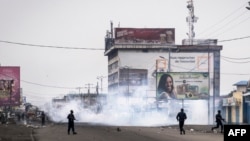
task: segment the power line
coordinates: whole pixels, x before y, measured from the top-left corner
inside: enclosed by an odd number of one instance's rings
[[[235,38],[224,40],[220,40],[217,42],[225,42],[230,41],[243,39],[250,38],[250,36],[247,36],[243,37]]]
[[[235,58],[223,56],[221,56],[221,57],[234,60],[245,60],[250,59],[250,57],[242,58]]]
[[[66,89],[75,89],[75,87],[66,87],[54,86],[41,84],[27,81],[23,80],[21,80],[21,81],[26,83],[40,86],[47,87],[55,88]]]
[[[52,48],[67,49],[72,49],[87,50],[103,50],[105,49],[97,48],[87,48],[71,47],[56,46],[46,45],[41,45],[33,44],[23,43],[13,42],[0,40],[0,42],[11,44],[14,44],[26,46],[42,47]],[[250,38],[250,36],[244,36],[246,37],[232,38],[233,39],[220,40],[217,42],[225,42],[230,41],[243,39]]]
[[[249,74],[239,73],[222,73],[220,74],[229,75],[250,75],[250,72]]]
[[[22,82],[34,85],[40,86],[53,88],[66,89],[76,89],[76,87],[66,87],[56,86],[48,85],[37,83],[32,82],[24,80],[20,80],[19,78],[19,81],[23,81]],[[0,73],[0,74],[4,76],[9,77],[9,79],[15,79],[13,77],[3,73]]]
[[[241,21],[240,22],[228,27],[228,28],[221,33],[220,34],[216,34],[216,36],[218,36],[227,32],[231,30],[235,27],[239,27],[239,25],[250,19],[250,17],[247,18]],[[225,27],[219,29],[215,32],[213,34],[220,30],[221,29],[225,28],[227,26],[223,26]]]
[[[245,62],[241,61],[242,62],[238,61],[230,61],[224,58],[222,58],[222,60],[232,63],[242,64],[249,63],[250,63],[250,61],[243,61]]]
[[[44,48],[51,48],[66,49],[72,49],[87,50],[103,50],[105,49],[97,48],[87,48],[73,47],[59,46],[44,45],[32,44],[28,43],[24,43],[16,42],[8,41],[0,40],[0,42],[9,44],[13,44],[25,46],[41,47]]]
[[[212,28],[222,23],[227,19],[233,15],[237,13],[236,12],[240,10],[241,8],[242,10],[244,6],[245,8],[246,2],[244,2],[244,4],[232,12],[224,18],[211,26],[202,31],[203,32],[198,33],[198,35],[204,34],[205,32],[210,31],[212,34],[213,32],[211,31],[211,27]],[[244,14],[245,13],[247,12],[245,10],[243,14],[242,13],[238,15],[237,15],[236,19],[237,18]],[[222,27],[224,27],[223,25]]]

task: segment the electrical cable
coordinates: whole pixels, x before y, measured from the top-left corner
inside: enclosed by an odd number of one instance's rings
[[[233,63],[240,64],[250,63],[250,61],[243,61],[245,62],[241,61],[242,62],[236,61],[230,61],[224,58],[221,59],[227,62]]]
[[[241,9],[245,8],[245,5],[248,3],[244,2],[244,4],[229,14],[224,18],[221,20],[220,20],[211,26],[207,28],[196,35],[201,35],[207,32],[212,32],[211,29],[219,24],[223,23],[223,21],[224,21],[233,15],[237,13],[237,11],[239,11]],[[238,16],[238,15],[235,17],[239,17],[241,15],[243,14],[241,14]],[[244,14],[246,12],[245,10]],[[224,27],[223,25],[222,27]],[[217,31],[216,29],[215,31]]]
[[[235,58],[223,56],[221,56],[221,57],[234,60],[245,60],[250,59],[250,57],[242,58]]]
[[[239,27],[239,25],[250,19],[250,17],[249,17],[239,22],[240,22],[228,27],[227,29],[223,30],[223,32],[221,33],[216,34],[215,36],[219,37],[221,35],[233,29],[234,27]],[[215,32],[213,32],[213,34],[219,31],[220,29]],[[226,26],[222,27],[225,28]],[[221,28],[222,29],[222,28]]]
[[[44,45],[33,44],[25,43],[16,42],[8,41],[0,40],[0,42],[4,43],[13,44],[27,46],[40,47],[47,48],[51,48],[66,49],[72,49],[87,50],[103,50],[105,49],[97,48],[87,48],[73,47],[59,46]]]

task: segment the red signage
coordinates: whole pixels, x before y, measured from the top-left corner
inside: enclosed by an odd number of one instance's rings
[[[20,105],[20,67],[6,67],[0,66],[0,106],[15,106]]]
[[[175,42],[175,29],[173,28],[115,28],[115,43],[143,43],[162,44],[174,44]]]

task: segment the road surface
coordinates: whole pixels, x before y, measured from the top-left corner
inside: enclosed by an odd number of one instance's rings
[[[122,127],[114,126],[93,125],[87,124],[79,123],[75,125],[76,132],[77,130],[77,135],[70,134],[69,136],[67,133],[67,124],[51,124],[44,127],[35,128],[33,131],[32,137],[34,141],[67,141],[71,140],[76,141],[223,141],[223,134],[214,132],[211,131],[211,126],[201,125],[203,126],[195,125],[185,125],[186,130],[186,134],[180,136],[178,126],[151,127],[134,127],[120,126]]]

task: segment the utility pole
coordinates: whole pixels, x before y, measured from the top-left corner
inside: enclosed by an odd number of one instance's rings
[[[208,108],[210,109],[210,86],[211,88],[210,84],[211,82],[210,77],[211,79],[210,72],[210,47],[208,44],[208,59],[207,57],[208,61],[207,64],[208,62],[208,93],[209,97]],[[213,111],[212,116],[212,121],[216,120],[214,119],[215,109],[215,95],[213,92],[213,100],[212,104],[213,108],[212,113]],[[208,112],[208,116],[210,116],[211,112],[210,114],[210,110],[209,109]],[[210,122],[210,120],[208,120],[208,125]]]
[[[172,71],[170,69],[170,65],[171,61],[170,63],[171,59],[170,61],[171,57],[170,55],[171,55],[170,51],[171,53],[170,47],[168,47],[168,72]]]
[[[87,102],[90,106],[91,102],[90,91],[90,86],[94,85],[89,83],[88,84],[84,84],[88,86],[86,87],[88,90],[88,97],[87,101],[89,102]]]
[[[83,90],[83,87],[77,87],[75,88],[79,91],[79,95],[82,88]]]
[[[105,76],[98,76],[97,79],[101,81],[101,86],[100,90],[101,88],[101,92],[102,94],[103,86],[103,78],[105,78]]]
[[[96,90],[97,96],[99,93],[99,85],[97,81]]]
[[[89,83],[87,84],[85,85],[87,85],[88,93],[89,95],[90,93],[90,86],[94,85]]]
[[[81,93],[81,89],[83,89],[83,87],[76,87],[77,90],[79,90],[79,94],[81,102],[83,102],[83,94]]]

